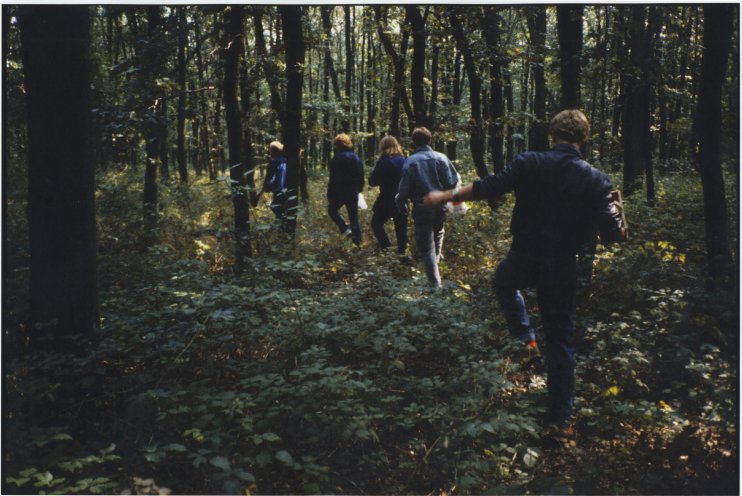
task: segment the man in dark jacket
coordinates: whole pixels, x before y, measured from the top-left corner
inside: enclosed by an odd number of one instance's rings
[[[514,192],[516,200],[511,222],[512,244],[509,252],[496,269],[493,288],[505,314],[508,329],[512,337],[532,349],[537,349],[534,332],[520,289],[531,287],[536,289],[546,340],[547,379],[549,412],[553,426],[565,435],[570,435],[573,410],[575,355],[573,342],[576,281],[576,255],[581,245],[598,230],[604,243],[619,241],[627,235],[611,196],[612,184],[608,177],[585,162],[579,150],[589,134],[589,124],[582,111],[564,110],[551,120],[550,132],[555,146],[547,152],[527,152],[519,155],[509,167],[497,174],[491,175],[457,190],[430,192],[425,198],[425,204],[437,205],[447,201],[480,200],[498,197],[508,192]]]

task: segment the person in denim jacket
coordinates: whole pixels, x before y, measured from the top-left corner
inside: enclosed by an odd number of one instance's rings
[[[611,196],[612,184],[607,175],[591,167],[582,157],[580,147],[589,135],[589,123],[583,113],[577,110],[565,110],[556,115],[550,123],[550,133],[554,144],[551,150],[544,152],[527,152],[520,155],[505,170],[458,189],[432,192],[425,197],[425,205],[439,205],[447,201],[484,200],[515,192],[515,203],[510,226],[513,238],[510,251],[497,267],[493,282],[493,289],[504,311],[510,336],[530,349],[537,350],[536,338],[520,289],[535,287],[546,340],[547,390],[551,426],[568,436],[571,431],[575,375],[574,320],[577,274],[576,255],[581,245],[598,230],[604,243],[619,241],[626,238],[626,230]]]
[[[406,212],[408,201],[412,201],[413,207],[412,214],[414,225],[417,250],[424,262],[427,278],[434,287],[441,287],[441,279],[438,266],[445,232],[444,227],[445,210],[442,204],[428,206],[423,204],[424,195],[432,191],[446,190],[456,186],[460,179],[456,170],[446,155],[435,151],[431,147],[432,133],[425,127],[414,128],[411,136],[416,149],[404,162],[396,203],[402,212]]]
[[[365,183],[363,165],[360,159],[353,151],[352,141],[347,134],[338,134],[334,140],[334,155],[329,164],[329,180],[327,190],[328,214],[343,235],[350,236],[354,244],[360,245],[362,237],[358,216],[358,195],[362,190]],[[350,227],[345,221],[338,211],[345,205],[348,214]]]
[[[380,157],[376,163],[375,167],[368,179],[369,186],[380,186],[380,192],[373,206],[373,215],[371,221],[371,227],[382,250],[392,245],[383,226],[389,219],[393,219],[396,234],[397,248],[400,255],[404,255],[408,241],[407,232],[407,214],[402,212],[397,208],[395,200],[398,190],[405,158],[398,142],[392,135],[384,137],[379,144]]]
[[[283,220],[285,215],[285,192],[286,170],[286,158],[283,154],[283,144],[277,141],[272,141],[269,146],[270,161],[266,171],[266,175],[260,195],[266,192],[272,193],[272,200],[270,204],[270,208],[279,220]]]

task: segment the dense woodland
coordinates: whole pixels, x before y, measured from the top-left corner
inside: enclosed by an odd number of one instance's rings
[[[628,5],[199,5],[4,6],[3,11],[2,491],[6,493],[449,494],[739,494],[739,8],[737,4]],[[491,272],[507,251],[513,198],[471,205],[467,215],[447,220],[440,291],[429,290],[422,267],[379,249],[362,211],[363,242],[358,248],[338,234],[326,214],[327,166],[335,133],[348,132],[369,174],[382,136],[392,134],[409,150],[411,128],[424,124],[434,133],[434,148],[449,155],[466,182],[503,169],[520,151],[548,149],[548,119],[562,108],[581,108],[593,127],[583,155],[622,189],[631,232],[626,244],[597,247],[578,296],[577,440],[565,450],[547,450],[540,443],[546,399],[544,372],[523,368],[508,350],[504,318],[490,291]],[[286,150],[289,226],[281,230],[265,200],[254,201],[265,177],[269,142],[278,139]],[[366,187],[369,206],[379,191]]]

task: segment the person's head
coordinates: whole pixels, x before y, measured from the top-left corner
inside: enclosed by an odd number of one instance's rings
[[[417,148],[431,144],[432,140],[432,133],[425,127],[417,127],[412,131],[411,135],[414,146]]]
[[[386,156],[403,155],[401,147],[399,143],[394,136],[386,135],[379,143],[379,152],[381,156]]]
[[[337,135],[334,139],[334,146],[337,152],[338,151],[352,150],[353,148],[352,142],[350,137],[346,133],[342,133]]]
[[[269,144],[270,156],[273,158],[280,156],[283,154],[283,150],[284,148],[282,143],[278,141],[274,141]]]
[[[549,131],[552,138],[555,143],[561,142],[579,145],[582,145],[587,139],[590,133],[590,126],[588,120],[584,114],[578,110],[570,109],[559,112],[550,122]]]

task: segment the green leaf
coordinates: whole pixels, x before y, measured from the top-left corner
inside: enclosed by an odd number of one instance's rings
[[[294,461],[291,455],[288,451],[284,450],[280,450],[282,451],[277,452],[275,456],[276,459],[282,462],[288,466],[293,466]]]
[[[222,456],[217,456],[210,459],[209,462],[212,465],[225,471],[229,471],[231,469],[231,465],[229,461],[226,457]]]

